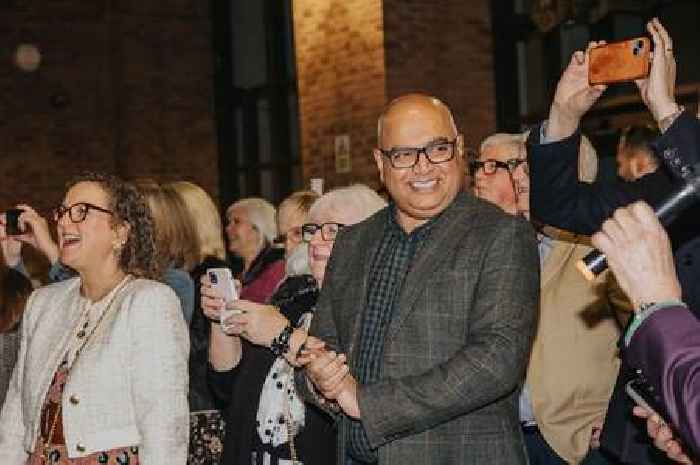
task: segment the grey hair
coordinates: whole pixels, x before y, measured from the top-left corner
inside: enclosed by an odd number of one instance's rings
[[[286,258],[285,265],[286,276],[296,276],[306,274],[311,274],[311,268],[310,270],[308,245],[306,242],[302,242],[294,248],[290,255]]]
[[[317,215],[322,211],[347,212],[349,211],[358,222],[362,221],[387,206],[387,202],[372,189],[363,184],[354,184],[349,186],[334,189],[328,192],[318,199],[310,208],[308,216],[313,217]]]
[[[518,157],[524,158],[526,154],[525,143],[528,133],[522,134],[499,133],[495,133],[484,139],[480,144],[479,153],[480,154],[487,148],[493,146],[509,145],[515,147],[518,152]]]
[[[246,212],[250,223],[257,229],[260,234],[260,241],[259,246],[262,247],[266,241],[270,245],[277,235],[276,210],[274,206],[266,200],[261,198],[246,198],[233,203],[227,210],[227,214],[232,208],[237,207],[243,208]]]

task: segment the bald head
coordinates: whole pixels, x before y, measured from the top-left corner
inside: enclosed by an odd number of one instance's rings
[[[397,219],[407,233],[437,215],[450,205],[461,189],[464,179],[464,155],[463,138],[457,132],[450,110],[438,99],[420,94],[408,94],[390,102],[380,117],[378,125],[379,146],[373,153],[381,179],[397,207]]]
[[[452,114],[447,106],[437,98],[423,94],[413,93],[396,98],[386,106],[378,121],[378,143],[381,148],[390,148],[386,144],[396,140],[403,140],[408,133],[415,137],[416,132],[437,135],[453,140],[457,135],[457,131]]]

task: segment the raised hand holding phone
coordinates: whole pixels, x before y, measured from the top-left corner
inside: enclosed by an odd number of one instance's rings
[[[233,302],[238,299],[239,295],[238,290],[230,269],[226,268],[211,268],[206,271],[210,285],[224,301],[224,305],[219,314],[219,321],[224,331],[228,333],[232,329],[230,323],[228,323],[229,319],[232,315],[240,314],[243,312],[232,307]]]

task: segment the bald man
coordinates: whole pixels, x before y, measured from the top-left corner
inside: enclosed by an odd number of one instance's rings
[[[523,219],[514,217],[462,191],[465,156],[462,135],[458,134],[450,111],[439,99],[412,93],[390,102],[379,120],[379,146],[373,151],[379,174],[391,198],[389,206],[362,223],[344,228],[338,236],[325,275],[324,284],[310,333],[326,342],[330,349],[307,364],[306,376],[327,399],[334,399],[340,408],[339,449],[343,460],[348,454],[355,463],[404,464],[526,464],[518,419],[516,391],[522,379],[534,329],[539,286],[537,246],[534,231]]]

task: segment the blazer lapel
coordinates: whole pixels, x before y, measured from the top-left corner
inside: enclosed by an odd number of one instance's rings
[[[477,218],[470,215],[473,199],[465,195],[460,195],[455,200],[455,204],[448,208],[438,220],[427,241],[415,256],[402,286],[397,313],[390,323],[387,339],[388,342],[393,339],[407,317],[413,311],[415,301],[424,290],[428,279],[456,248],[462,238]]]

